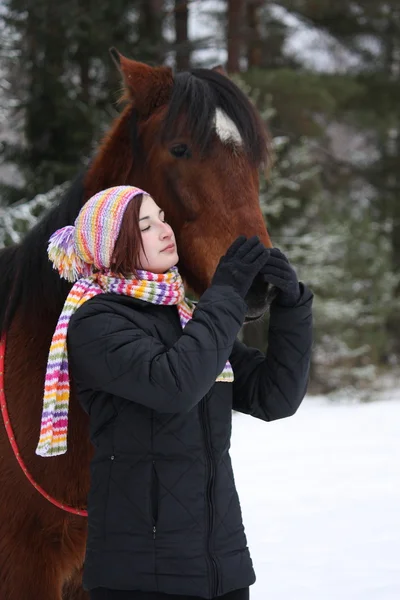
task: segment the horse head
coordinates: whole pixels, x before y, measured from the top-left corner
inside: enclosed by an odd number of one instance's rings
[[[237,236],[243,234],[249,237],[257,234],[266,247],[272,246],[264,221],[259,202],[259,171],[268,161],[268,136],[263,123],[255,108],[243,92],[219,69],[198,69],[176,74],[167,66],[153,67],[131,60],[112,50],[112,54],[121,72],[124,83],[123,101],[126,105],[106,136],[85,178],[85,198],[89,197],[100,189],[119,184],[131,184],[141,187],[151,194],[163,210],[176,235],[180,259],[179,269],[187,284],[199,296],[209,285],[219,259]],[[265,312],[274,293],[269,285],[257,277],[246,299],[248,306],[247,320],[257,319]]]

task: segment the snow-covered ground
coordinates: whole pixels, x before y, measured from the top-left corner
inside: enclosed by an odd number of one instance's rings
[[[398,391],[388,392],[384,400],[368,404],[330,403],[324,398],[307,398],[294,417],[266,424],[248,416],[235,414],[231,452],[249,545],[257,575],[257,581],[251,589],[251,600],[398,600],[400,596],[400,384]]]

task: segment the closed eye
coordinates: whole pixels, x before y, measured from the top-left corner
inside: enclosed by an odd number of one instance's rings
[[[163,224],[167,222],[165,218],[164,211],[163,212],[160,208],[159,217]],[[141,229],[141,232],[144,232],[150,230],[151,226],[152,225],[149,225],[145,228]],[[143,219],[147,219],[150,217],[146,217]]]

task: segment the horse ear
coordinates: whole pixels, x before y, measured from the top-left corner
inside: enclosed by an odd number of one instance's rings
[[[120,68],[120,56],[121,56],[115,47],[110,47],[109,50],[109,52],[113,61],[117,67],[119,70]]]
[[[125,89],[122,99],[131,101],[142,116],[148,116],[152,111],[168,102],[173,84],[173,78],[172,69],[166,66],[156,67],[152,67],[144,63],[138,62],[127,58],[121,54],[114,48],[110,48],[110,53],[113,60],[120,72],[123,78]]]
[[[212,70],[217,72],[222,75],[226,77],[229,77],[227,72],[223,66],[224,65],[218,65],[214,67],[213,66]]]

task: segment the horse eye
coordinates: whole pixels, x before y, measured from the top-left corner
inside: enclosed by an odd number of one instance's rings
[[[186,144],[179,144],[175,145],[170,148],[170,152],[174,157],[179,158],[190,158],[191,156],[190,150]]]

